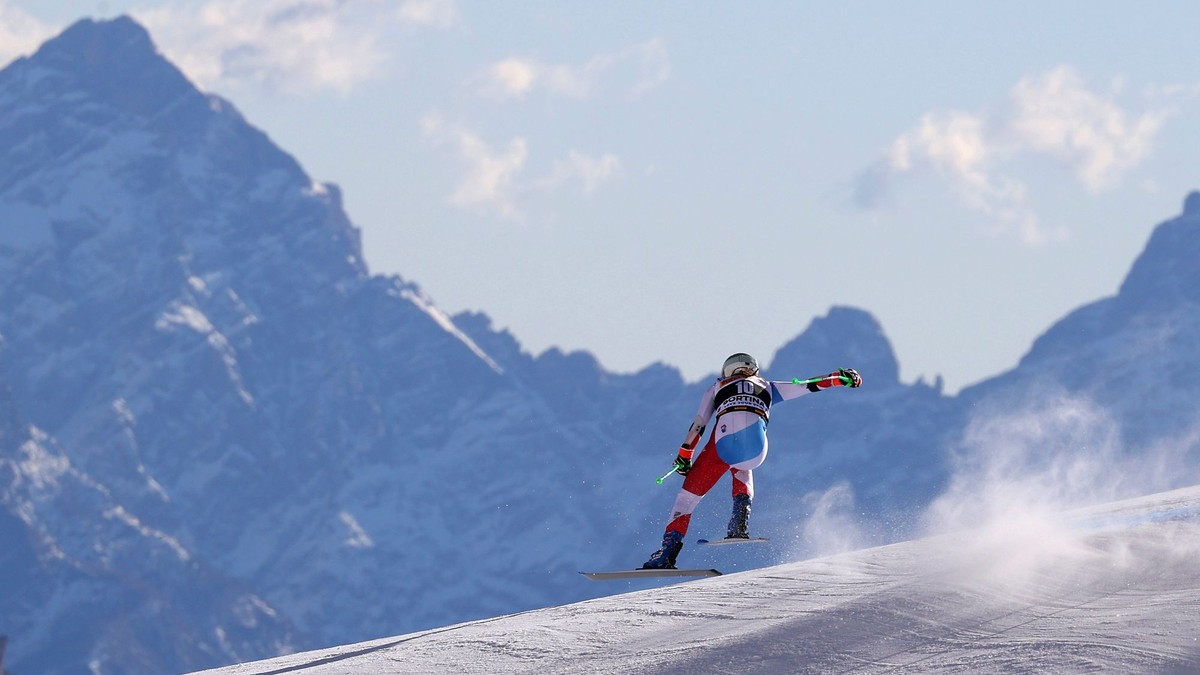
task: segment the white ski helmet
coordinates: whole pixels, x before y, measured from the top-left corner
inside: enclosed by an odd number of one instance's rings
[[[758,374],[759,370],[758,364],[755,358],[748,354],[742,353],[737,353],[728,357],[725,361],[722,370],[722,378],[728,378],[737,375],[741,375],[750,376]]]

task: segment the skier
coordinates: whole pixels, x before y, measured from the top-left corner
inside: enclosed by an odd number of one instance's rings
[[[661,546],[641,568],[646,569],[673,569],[695,507],[727,470],[733,475],[733,513],[728,525],[727,538],[748,538],[748,522],[753,496],[753,470],[764,462],[768,445],[766,430],[771,403],[837,386],[859,387],[863,380],[854,369],[842,369],[828,375],[803,381],[767,381],[760,376],[757,361],[747,353],[736,353],[727,358],[722,369],[722,377],[708,388],[703,396],[698,413],[687,433],[675,461],[675,471],[686,478],[675,500],[672,517],[665,530]],[[694,465],[692,461],[695,449],[714,413],[716,417],[713,431]]]

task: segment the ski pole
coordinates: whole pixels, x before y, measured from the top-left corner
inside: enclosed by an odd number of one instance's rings
[[[656,483],[660,485],[663,484],[664,480],[672,474],[676,472],[675,468],[671,468],[673,469],[669,472],[656,480]]]
[[[821,377],[816,377],[805,380],[801,380],[797,378],[792,379],[792,384],[799,385],[808,385],[828,378],[830,376],[823,376]],[[850,378],[838,374],[837,376],[844,386],[848,386],[851,382]]]

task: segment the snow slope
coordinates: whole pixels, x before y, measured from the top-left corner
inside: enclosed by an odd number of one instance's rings
[[[209,675],[442,673],[693,673],[1076,672],[1091,671],[1175,673],[1200,672],[1200,490],[1199,486],[1052,516],[1016,513],[988,527],[829,557],[457,625],[395,637],[207,671]]]

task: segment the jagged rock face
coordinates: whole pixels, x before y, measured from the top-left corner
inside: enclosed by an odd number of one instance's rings
[[[159,55],[142,27],[122,19],[79,22],[36,53],[0,71],[0,583],[21,592],[0,594],[0,632],[10,635],[8,661],[13,672],[176,672],[577,600],[618,589],[582,583],[574,572],[585,567],[636,566],[656,546],[678,479],[656,488],[652,480],[667,470],[706,387],[659,363],[629,376],[607,373],[590,354],[552,350],[535,358],[481,313],[447,317],[411,281],[369,275],[336,187],[317,183],[223,99],[201,93]],[[877,320],[861,310],[836,307],[776,353],[767,370],[777,377],[812,376],[843,365],[860,369],[868,385],[797,399],[772,412],[770,457],[760,472],[752,528],[798,545],[754,552],[724,565],[729,571],[810,554],[803,525],[812,506],[835,489],[855,497],[854,512],[877,525],[869,541],[886,542],[908,533],[912,517],[948,479],[947,453],[967,423],[969,408],[993,395],[981,388],[964,398],[947,397],[936,387],[900,383],[897,361]],[[1045,369],[1073,372],[1070,352],[1048,333],[1017,374]],[[699,537],[718,532],[728,516],[726,487],[718,486],[692,522]],[[1115,345],[1090,328],[1079,335],[1095,353],[1127,365],[1145,356],[1140,343]],[[1181,339],[1163,344],[1186,353],[1195,308],[1183,300],[1153,315],[1174,317]],[[1187,297],[1191,269],[1181,259],[1129,284],[1158,283],[1160,275],[1184,275],[1175,298]],[[1128,315],[1084,309],[1080,321],[1119,328]]]
[[[1200,428],[1200,416],[1195,405],[1200,394],[1200,298],[1200,220],[1200,193],[1193,192],[1185,198],[1183,214],[1158,225],[1115,296],[1086,305],[1063,318],[1037,339],[1016,370],[962,392],[964,400],[972,406],[1019,409],[1040,405],[1047,398],[1069,396],[1084,397],[1103,408],[1120,430],[1123,445],[1132,453],[1162,442],[1183,442]]]
[[[833,307],[826,316],[815,319],[804,333],[778,350],[770,364],[771,371],[778,373],[794,373],[801,377],[815,376],[831,369],[850,367],[870,373],[873,388],[891,388],[899,385],[899,365],[879,323],[868,312],[846,307]]]
[[[1200,303],[1200,266],[1196,262],[1200,257],[1200,192],[1192,192],[1185,199],[1182,215],[1157,227],[1143,253],[1139,256],[1121,287],[1118,296],[1130,309],[1138,307],[1148,310],[1158,307],[1173,307],[1183,303]]]
[[[626,378],[607,378],[590,357],[506,355],[502,367],[410,283],[368,275],[336,187],[313,184],[296,163],[218,97],[202,95],[156,52],[145,31],[128,19],[80,22],[32,56],[0,72],[0,327],[0,371],[7,394],[0,461],[0,489],[6,545],[0,575],[28,590],[0,601],[0,625],[12,628],[11,662],[39,673],[96,663],[103,673],[179,671],[384,631],[396,631],[555,601],[575,579],[543,584],[547,550],[567,551],[569,537],[599,537],[623,511],[597,516],[561,505],[596,487],[575,478],[594,450],[615,443],[614,458],[631,453],[646,424],[610,432],[598,418],[597,388],[643,389]],[[97,636],[65,651],[54,637],[73,631]],[[29,606],[58,603],[69,615],[31,614]],[[500,592],[480,592],[501,572],[512,581]],[[146,626],[167,612],[179,625]],[[388,589],[375,588],[377,577],[392,578]],[[647,410],[632,396],[628,411]]]

